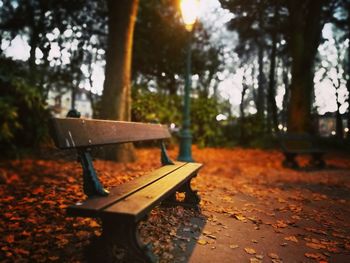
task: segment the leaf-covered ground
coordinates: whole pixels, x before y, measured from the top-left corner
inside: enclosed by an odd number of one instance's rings
[[[322,170],[312,170],[307,167],[308,156],[300,157],[298,161],[305,168],[297,171],[281,167],[282,155],[276,151],[270,151],[239,149],[199,149],[193,148],[193,155],[196,161],[206,164],[192,184],[198,190],[202,198],[200,213],[178,207],[172,208],[155,208],[147,220],[140,225],[141,236],[145,242],[152,241],[154,252],[159,256],[160,262],[350,262],[350,156],[333,153],[326,155],[327,168]],[[81,189],[81,169],[71,153],[68,158],[59,158],[59,155],[48,152],[47,158],[10,161],[2,161],[0,165],[0,206],[1,210],[0,231],[0,262],[85,262],[84,249],[92,238],[101,234],[99,220],[66,217],[65,210],[67,206],[85,198]],[[159,149],[141,149],[136,151],[139,158],[136,163],[122,164],[97,160],[94,164],[104,185],[108,187],[122,183],[142,175],[159,166]],[[178,150],[172,149],[169,154],[175,159]]]

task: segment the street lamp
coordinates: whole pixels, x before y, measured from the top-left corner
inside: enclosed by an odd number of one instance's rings
[[[180,5],[181,12],[184,24],[186,29],[188,33],[188,45],[186,65],[185,83],[184,94],[183,120],[182,127],[180,133],[180,147],[178,161],[193,162],[191,149],[192,139],[192,135],[190,129],[190,101],[191,79],[191,44],[192,34],[195,23],[197,19],[199,8],[199,0],[181,0]]]

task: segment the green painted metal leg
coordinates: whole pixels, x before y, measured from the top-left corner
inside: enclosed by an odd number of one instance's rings
[[[83,170],[83,188],[84,192],[88,197],[97,196],[107,196],[109,193],[109,191],[103,188],[103,187],[97,176],[96,172],[93,166],[92,158],[89,152],[85,149],[83,150],[78,150],[78,158],[82,166]]]
[[[161,143],[161,161],[162,165],[172,165],[174,164],[170,158],[168,157],[165,145],[163,141]]]

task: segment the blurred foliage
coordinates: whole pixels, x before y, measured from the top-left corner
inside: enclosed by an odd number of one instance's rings
[[[2,149],[2,155],[13,155],[20,148],[30,148],[37,147],[47,134],[47,121],[49,117],[49,112],[46,108],[45,102],[41,93],[37,87],[28,84],[28,72],[24,64],[18,62],[14,62],[10,60],[1,59],[0,68],[0,84],[1,88],[0,93],[0,145]]]
[[[231,138],[225,133],[228,120],[217,122],[216,115],[223,114],[226,116],[230,116],[230,104],[226,101],[220,101],[215,98],[193,97],[191,100],[191,129],[193,137],[193,142],[197,144],[201,147],[210,146],[217,146],[229,143],[226,138]],[[178,95],[166,95],[150,91],[146,88],[138,88],[134,87],[133,92],[132,117],[133,121],[152,122],[157,122],[168,125],[174,123],[178,129],[182,125],[183,97]]]
[[[181,105],[181,97],[174,95],[171,96],[159,93],[149,91],[147,88],[143,87],[144,88],[138,89],[134,88],[132,94],[133,103],[132,104],[132,121],[153,122],[158,122],[166,124],[175,123],[179,123],[181,119],[181,107],[178,106]]]
[[[216,118],[219,114],[223,114],[227,117],[231,115],[230,112],[230,105],[226,102],[221,102],[213,97],[209,98],[200,97],[192,99],[191,112],[191,119],[193,135],[193,141],[198,144],[199,147],[212,146],[217,146],[226,144],[227,140],[222,126],[224,122],[216,120]]]
[[[197,74],[199,76],[196,88],[205,95],[209,94],[209,89],[214,87],[218,80],[218,74],[224,65],[224,60],[222,57],[222,47],[217,43],[212,43],[210,34],[199,21],[192,33],[186,31],[179,12],[177,0],[150,0],[146,1],[140,1],[138,17],[135,28],[133,54],[133,80],[139,84],[148,84],[153,83],[159,92],[163,92],[173,95],[179,93],[178,89],[184,78],[186,57],[188,50],[189,41],[191,41],[192,55],[192,66],[191,70],[193,75]]]

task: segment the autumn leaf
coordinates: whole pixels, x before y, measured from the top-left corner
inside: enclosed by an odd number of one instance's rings
[[[9,234],[11,235],[7,235],[5,238],[5,240],[6,242],[11,244],[12,243],[15,241],[15,238],[13,234]]]
[[[322,249],[326,248],[326,246],[322,244],[318,243],[312,243],[308,242],[307,244],[306,242],[306,246],[310,247],[311,248],[315,249],[319,250],[317,249]]]
[[[297,243],[299,242],[297,238],[298,237],[292,236],[287,236],[289,237],[284,237],[285,240]]]
[[[269,253],[268,256],[273,259],[279,259],[279,256],[275,253]]]
[[[245,252],[252,255],[257,253],[256,252],[253,248],[251,248],[247,247],[249,248],[244,248]]]
[[[277,220],[276,224],[272,225],[275,227],[280,228],[285,228],[289,225],[287,224],[282,220]]]
[[[245,216],[238,214],[234,214],[234,218],[235,218],[240,221],[245,222],[247,222],[247,220]]]
[[[15,248],[14,251],[16,254],[29,255],[29,251],[26,250],[21,248]]]
[[[305,253],[304,255],[305,257],[314,259],[319,260],[324,260],[325,258],[325,256],[319,253]]]
[[[200,239],[196,242],[201,245],[206,245],[207,243],[207,241],[203,239]]]
[[[41,187],[34,188],[31,193],[35,195],[44,193],[44,188],[40,186]]]
[[[262,263],[262,260],[261,260],[257,258],[250,258],[250,263]]]

